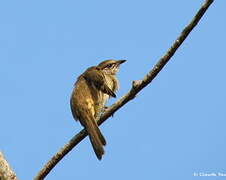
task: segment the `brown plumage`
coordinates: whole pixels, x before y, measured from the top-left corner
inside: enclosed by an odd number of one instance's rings
[[[70,102],[71,108],[72,113],[75,120],[79,120],[80,122],[85,128],[88,134],[95,153],[99,161],[104,153],[104,149],[103,146],[106,145],[106,141],[99,128],[95,119],[100,116],[109,97],[116,97],[115,93],[119,85],[118,81],[115,76],[119,68],[120,64],[124,63],[126,60],[107,60],[102,62],[98,66],[94,66],[89,68],[82,74],[78,78],[75,84],[72,94]]]

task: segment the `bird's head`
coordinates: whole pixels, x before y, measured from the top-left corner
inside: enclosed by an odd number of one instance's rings
[[[126,62],[126,60],[118,60],[108,59],[110,60],[106,60],[100,63],[97,67],[103,71],[104,73],[114,75],[119,71],[119,68],[122,63]]]

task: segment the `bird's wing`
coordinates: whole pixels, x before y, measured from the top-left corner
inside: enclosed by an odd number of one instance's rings
[[[91,67],[86,70],[86,71],[83,75],[83,77],[89,82],[87,83],[92,83],[96,88],[102,91],[102,92],[107,94],[113,97],[116,97],[115,93],[111,90],[105,82],[105,78],[103,72],[97,68],[95,67]]]

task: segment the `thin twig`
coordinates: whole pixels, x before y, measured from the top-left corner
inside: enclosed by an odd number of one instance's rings
[[[173,44],[168,50],[163,57],[160,58],[160,59],[150,72],[141,80],[132,82],[134,83],[130,91],[126,94],[110,107],[107,110],[102,116],[98,122],[99,126],[101,124],[114,113],[125,104],[136,96],[139,92],[140,91],[150,83],[167,63],[173,55],[189,34],[197,24],[214,0],[206,0],[192,20],[184,29],[176,40]],[[40,171],[34,179],[35,180],[39,180],[44,179],[47,175],[64,156],[70,151],[80,142],[88,135],[84,129],[81,131],[76,135],[50,159],[44,167]]]

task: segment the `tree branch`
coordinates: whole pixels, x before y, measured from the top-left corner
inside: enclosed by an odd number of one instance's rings
[[[0,180],[17,180],[15,173],[13,172],[8,163],[5,159],[2,152],[0,152]]]
[[[141,80],[137,81],[133,81],[133,85],[130,91],[121,98],[110,107],[107,110],[101,117],[98,122],[99,126],[101,124],[114,113],[125,104],[129,101],[133,99],[140,91],[150,83],[167,63],[173,55],[189,34],[197,24],[200,20],[208,8],[212,3],[215,0],[206,0],[192,20],[184,29],[179,36],[168,50],[163,57],[160,58],[160,59],[150,72]],[[35,180],[39,180],[44,179],[47,175],[64,156],[70,151],[80,142],[88,135],[84,129],[81,131],[76,135],[50,159],[44,167],[40,171],[34,179]]]

